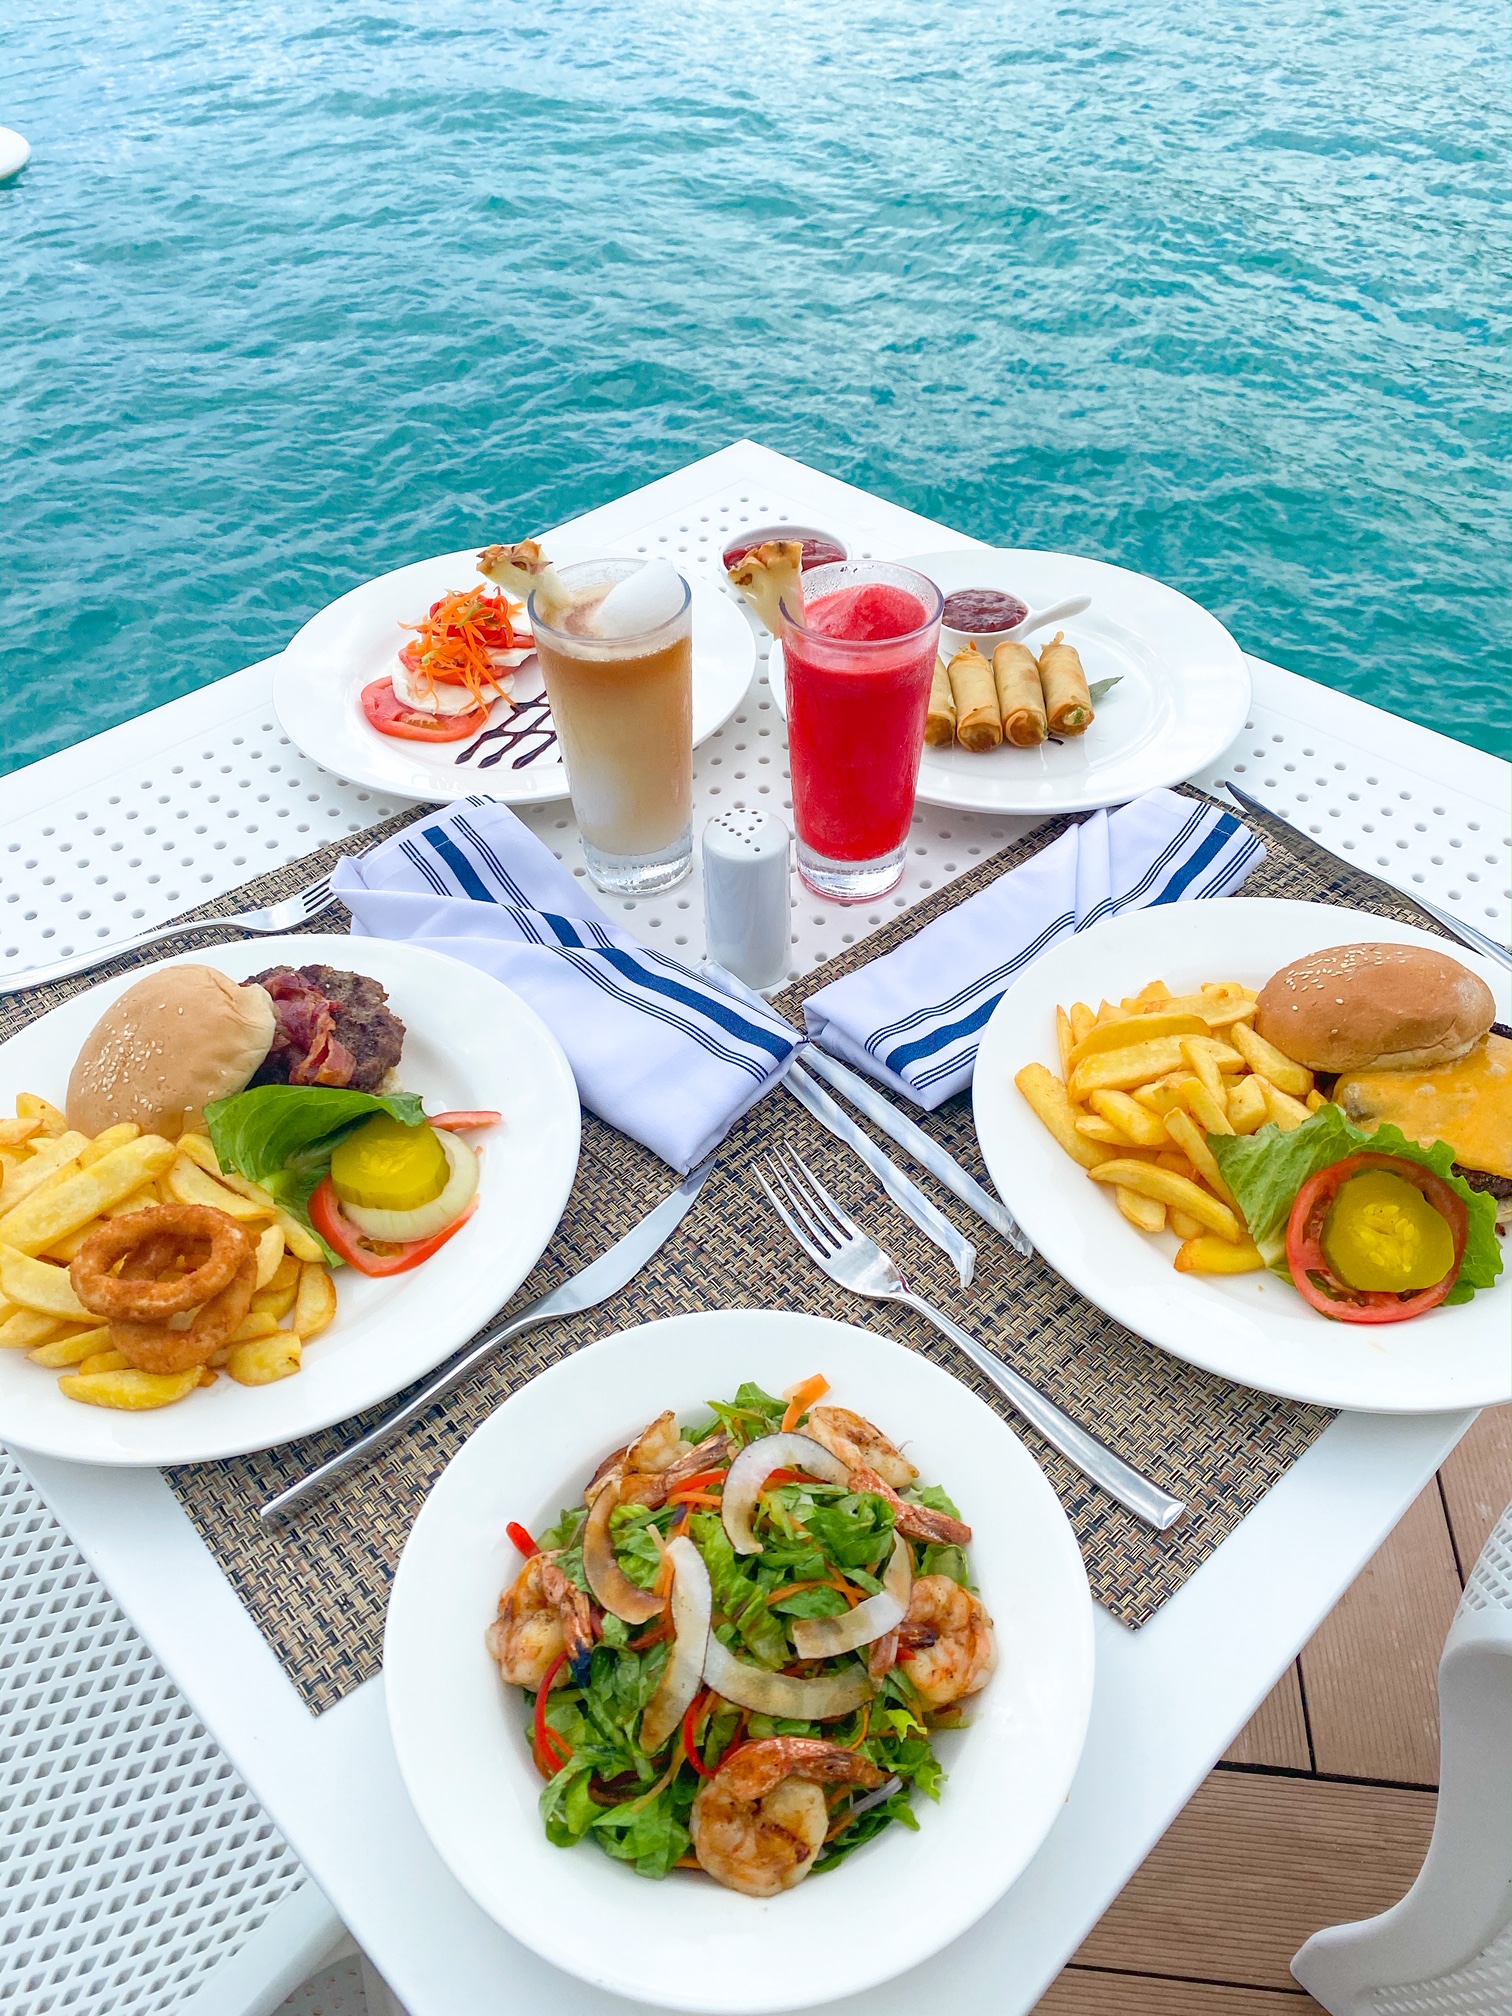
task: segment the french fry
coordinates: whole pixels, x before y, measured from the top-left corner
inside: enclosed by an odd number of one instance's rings
[[[1226,1240],[1237,1241],[1241,1234],[1239,1222],[1228,1207],[1194,1182],[1156,1164],[1129,1159],[1116,1158],[1088,1171],[1091,1181],[1125,1186],[1140,1195],[1154,1198],[1168,1206],[1174,1205]]]
[[[55,1176],[71,1169],[82,1149],[88,1145],[88,1136],[68,1130],[61,1136],[45,1138],[23,1162],[7,1166],[4,1185],[0,1192],[0,1211],[7,1214]]]
[[[336,1289],[328,1267],[318,1263],[302,1264],[299,1286],[293,1310],[292,1328],[302,1341],[307,1342],[327,1328],[335,1318],[337,1307]]]
[[[107,1218],[125,1216],[142,1209],[156,1207],[165,1201],[160,1192],[160,1186],[155,1183],[148,1183],[118,1202],[106,1208],[101,1215]]]
[[[1134,999],[1141,1007],[1151,1002],[1162,1002],[1171,998],[1171,988],[1162,980],[1156,979],[1146,984]]]
[[[50,1370],[64,1369],[81,1365],[84,1360],[110,1348],[110,1333],[108,1324],[38,1346],[27,1353],[29,1361]]]
[[[1185,1082],[1184,1093],[1186,1108],[1206,1133],[1230,1134],[1234,1131],[1227,1117],[1226,1096],[1221,1091],[1215,1096],[1199,1079],[1191,1078]]]
[[[16,1307],[0,1323],[0,1349],[17,1349],[30,1350],[52,1340],[71,1327],[56,1316]]]
[[[261,1291],[269,1286],[282,1266],[286,1256],[285,1243],[281,1226],[275,1223],[266,1228],[257,1240],[257,1267],[256,1290]]]
[[[122,1122],[107,1128],[97,1135],[80,1151],[78,1159],[82,1167],[87,1167],[100,1160],[112,1149],[138,1137],[142,1131],[135,1122]]]
[[[1286,1093],[1261,1073],[1255,1073],[1255,1082],[1259,1084],[1266,1104],[1268,1117],[1286,1131],[1291,1131],[1305,1122],[1310,1116],[1309,1109],[1299,1100]],[[4,1221],[0,1221],[0,1233],[3,1233]]]
[[[1261,1270],[1265,1264],[1258,1250],[1247,1237],[1232,1242],[1223,1238],[1198,1235],[1185,1240],[1175,1256],[1174,1263],[1176,1270],[1184,1273],[1235,1274]]]
[[[1057,1005],[1055,1013],[1055,1024],[1057,1044],[1063,1078],[1069,1074],[1072,1052],[1075,1046],[1075,1040],[1069,1016],[1064,1008]]]
[[[46,1190],[30,1195],[0,1218],[0,1243],[33,1256],[91,1220],[167,1168],[176,1155],[173,1145],[160,1137],[145,1135],[115,1148],[88,1169],[77,1169]]]
[[[1189,1115],[1178,1111],[1167,1115],[1165,1124],[1169,1135],[1178,1148],[1185,1152],[1197,1172],[1225,1204],[1237,1211],[1237,1203],[1222,1176],[1217,1162],[1205,1138]]]
[[[1181,1176],[1190,1181],[1196,1181],[1197,1172],[1190,1159],[1183,1153],[1172,1146],[1156,1155],[1157,1165]]]
[[[1095,1024],[1097,1018],[1089,1006],[1081,1002],[1076,1002],[1071,1008],[1069,1018],[1071,1023],[1074,1041],[1081,1042]]]
[[[309,1231],[289,1214],[280,1210],[277,1214],[276,1221],[283,1233],[288,1250],[302,1262],[324,1265],[326,1257],[325,1250]]]
[[[1182,1068],[1185,1063],[1178,1036],[1137,1042],[1084,1057],[1066,1083],[1067,1095],[1075,1103],[1082,1103],[1093,1090],[1130,1089]]]
[[[1185,1087],[1191,1080],[1191,1074],[1184,1067],[1148,1084],[1135,1087],[1131,1096],[1161,1118],[1167,1112],[1185,1103]]]
[[[235,1346],[231,1351],[225,1368],[233,1380],[240,1384],[252,1386],[271,1383],[298,1372],[301,1366],[302,1340],[296,1332],[276,1330],[270,1336]]]
[[[1310,1113],[1318,1111],[1321,1107],[1327,1103],[1323,1095],[1314,1088],[1307,1093],[1304,1101]]]
[[[1313,1074],[1305,1067],[1295,1062],[1249,1027],[1242,1023],[1236,1024],[1232,1032],[1233,1043],[1253,1072],[1266,1079],[1278,1089],[1300,1100],[1313,1086]]]
[[[1129,1094],[1118,1091],[1096,1091],[1090,1095],[1089,1103],[1096,1114],[1113,1125],[1130,1143],[1153,1148],[1164,1147],[1167,1138],[1161,1119]]]
[[[1225,1095],[1217,1063],[1212,1054],[1212,1039],[1184,1037],[1182,1041],[1182,1052],[1193,1072],[1215,1101],[1224,1102]]]
[[[1101,1144],[1089,1141],[1076,1130],[1075,1115],[1068,1099],[1065,1085],[1041,1064],[1031,1063],[1016,1073],[1015,1085],[1037,1116],[1067,1154],[1088,1170],[1109,1157],[1110,1150]]]
[[[167,1173],[167,1184],[174,1198],[184,1204],[210,1206],[244,1223],[265,1220],[276,1213],[277,1207],[264,1192],[262,1203],[246,1197],[220,1180],[209,1176],[187,1156],[180,1153]]]
[[[1228,1091],[1226,1101],[1227,1117],[1232,1131],[1237,1134],[1251,1134],[1267,1123],[1269,1117],[1262,1089],[1258,1080],[1251,1075],[1238,1080]]]
[[[296,1298],[300,1263],[291,1256],[285,1256],[290,1270],[288,1275],[254,1294],[249,1314],[271,1316],[276,1323],[287,1315]],[[284,1273],[281,1266],[278,1274]]]
[[[78,1299],[66,1269],[0,1246],[0,1293],[20,1308],[86,1324],[95,1320]]]
[[[199,1384],[199,1367],[173,1374],[153,1374],[129,1368],[87,1375],[66,1375],[57,1382],[67,1397],[86,1404],[128,1411],[142,1411],[172,1404],[183,1398]]]
[[[1104,998],[1100,1003],[1095,1024],[1100,1025],[1133,1020],[1131,1011],[1121,1005],[1116,1006]]]
[[[215,1178],[221,1178],[222,1172],[212,1143],[206,1135],[189,1132],[180,1136],[178,1144],[180,1153],[186,1156],[207,1174]]]
[[[17,1147],[29,1141],[42,1130],[40,1117],[33,1116],[28,1118],[0,1119],[0,1147]]]
[[[83,1376],[90,1376],[97,1373],[127,1369],[130,1361],[119,1351],[108,1347],[84,1358],[79,1365],[79,1373]]]
[[[216,1372],[207,1366],[202,1366],[199,1370],[197,1384],[198,1388],[203,1388],[214,1385],[216,1381]]]
[[[1077,1118],[1074,1124],[1078,1133],[1089,1140],[1121,1148],[1134,1145],[1126,1135],[1113,1123],[1096,1115]]]
[[[1225,1030],[1231,1026],[1252,1020],[1256,1011],[1254,997],[1247,995],[1234,997],[1214,995],[1201,992],[1192,995],[1176,996],[1151,1003],[1135,1013],[1141,1020],[1145,1014],[1167,1014],[1188,1013],[1200,1016],[1207,1024],[1210,1031]]]
[[[252,1341],[271,1335],[279,1328],[277,1319],[268,1312],[249,1311],[233,1332],[229,1342],[234,1345]]]
[[[1168,1211],[1167,1222],[1170,1230],[1184,1242],[1202,1235],[1204,1229],[1199,1222],[1178,1209],[1173,1208]]]
[[[1070,1060],[1071,1071],[1085,1057],[1128,1046],[1131,1040],[1142,1042],[1168,1037],[1208,1037],[1208,1027],[1201,1017],[1189,1014],[1177,1015],[1152,1015],[1139,1018],[1137,1028],[1131,1033],[1128,1018],[1096,1024],[1080,1042],[1073,1045]]]
[[[51,1137],[61,1136],[69,1131],[66,1117],[60,1109],[40,1095],[24,1092],[17,1095],[15,1104],[18,1117],[24,1119],[35,1118],[40,1121],[42,1134]]]
[[[1157,1233],[1165,1229],[1167,1218],[1167,1206],[1156,1199],[1141,1195],[1125,1186],[1115,1186],[1115,1201],[1119,1210],[1126,1219],[1138,1229],[1147,1233]]]

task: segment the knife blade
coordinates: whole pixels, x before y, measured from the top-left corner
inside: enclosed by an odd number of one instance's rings
[[[502,1344],[531,1328],[598,1305],[627,1284],[666,1242],[695,1201],[718,1159],[716,1152],[694,1167],[680,1185],[603,1255],[517,1315],[492,1328],[434,1376],[418,1393],[348,1446],[266,1502],[257,1515],[262,1522],[274,1522],[341,1473],[361,1461],[455,1385]]]
[[[1471,949],[1512,970],[1512,952],[1478,928],[1425,898],[1399,889],[1354,860],[1345,860],[1230,780],[1218,780],[1217,788],[1228,792],[1241,808],[1258,822],[1278,830],[1306,858],[1321,859],[1332,868],[1341,865],[1396,897],[1405,899]]]

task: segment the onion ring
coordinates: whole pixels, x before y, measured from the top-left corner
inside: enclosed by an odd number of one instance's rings
[[[70,1277],[76,1296],[91,1313],[126,1322],[152,1323],[207,1305],[232,1283],[252,1248],[243,1231],[229,1216],[207,1205],[154,1206],[111,1221],[90,1235],[70,1265]],[[166,1275],[171,1239],[173,1254],[204,1245],[204,1258],[182,1275]],[[133,1266],[133,1258],[140,1250],[143,1259]],[[118,1263],[124,1263],[121,1274],[113,1272]]]
[[[110,1324],[111,1345],[125,1356],[133,1368],[152,1373],[172,1373],[206,1365],[227,1343],[249,1309],[256,1286],[257,1265],[256,1250],[237,1227],[246,1249],[229,1282],[198,1310],[186,1329],[172,1328],[169,1321],[149,1322],[115,1319]]]

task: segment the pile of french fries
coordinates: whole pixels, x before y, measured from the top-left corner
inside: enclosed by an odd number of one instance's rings
[[[23,1350],[31,1363],[60,1372],[59,1387],[68,1398],[87,1404],[136,1411],[172,1404],[199,1387],[214,1384],[219,1367],[241,1385],[265,1385],[299,1372],[304,1345],[330,1325],[336,1313],[336,1290],[319,1243],[264,1190],[233,1172],[221,1172],[209,1138],[192,1133],[173,1143],[123,1122],[92,1137],[69,1128],[65,1115],[41,1096],[25,1092],[17,1097],[15,1119],[0,1121],[0,1349]],[[73,1291],[68,1265],[100,1223],[146,1207],[173,1203],[210,1205],[234,1219],[257,1244],[257,1286],[249,1312],[208,1366],[162,1375],[137,1370],[111,1345],[110,1326],[84,1308]]]
[[[1210,1135],[1252,1133],[1271,1121],[1289,1132],[1325,1103],[1308,1070],[1285,1056],[1254,1030],[1257,994],[1236,982],[1205,983],[1197,993],[1177,996],[1158,979],[1115,1006],[1104,999],[1096,1013],[1083,1002],[1055,1010],[1061,1076],[1036,1062],[1021,1069],[1014,1082],[1045,1127],[1094,1182],[1109,1186],[1122,1216],[1144,1233],[1174,1232],[1181,1242],[1173,1264],[1182,1273],[1237,1274],[1264,1266],[1207,1141]]]

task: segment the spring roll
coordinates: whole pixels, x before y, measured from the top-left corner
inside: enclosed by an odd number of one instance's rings
[[[990,664],[972,640],[953,656],[947,669],[956,715],[956,736],[961,746],[973,752],[983,752],[997,748],[1002,742],[1002,721],[998,710],[996,689]]]
[[[956,711],[947,668],[943,657],[937,657],[931,687],[924,737],[926,745],[933,747],[949,746],[956,738]]]
[[[767,541],[748,552],[728,570],[728,578],[751,605],[766,628],[775,636],[780,632],[779,607],[785,601],[791,614],[801,619],[804,603],[801,575],[802,542],[795,540]]]
[[[1047,718],[1038,662],[1030,648],[1020,642],[1004,642],[995,649],[992,662],[1004,739],[1014,747],[1033,747],[1045,742],[1047,735]]]
[[[1092,723],[1094,716],[1088,684],[1078,652],[1063,641],[1064,633],[1058,631],[1053,639],[1041,649],[1039,671],[1050,734],[1067,737],[1082,735]]]

